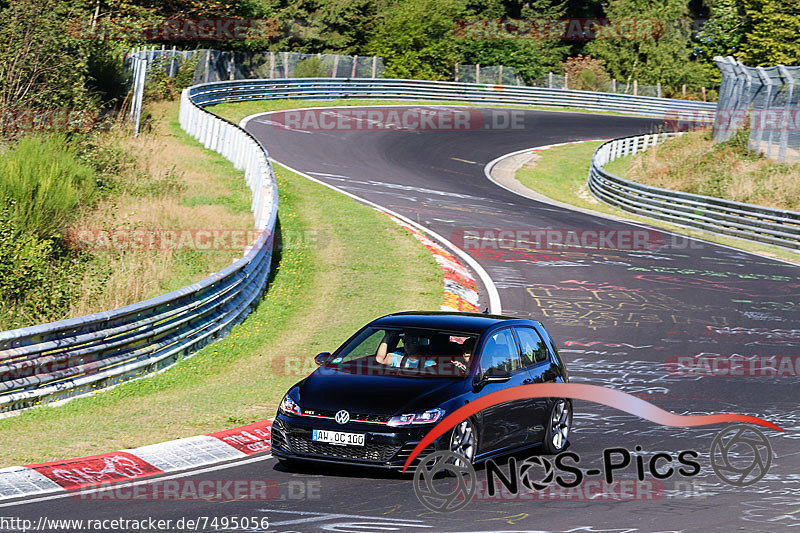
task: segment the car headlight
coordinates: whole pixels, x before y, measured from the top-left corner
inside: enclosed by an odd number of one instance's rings
[[[438,422],[444,415],[444,410],[437,408],[421,412],[408,414],[404,414],[392,417],[388,422],[388,426],[401,426],[421,424],[426,424]]]
[[[286,394],[280,404],[279,410],[285,414],[290,415],[302,415],[302,412],[298,404],[287,394]]]

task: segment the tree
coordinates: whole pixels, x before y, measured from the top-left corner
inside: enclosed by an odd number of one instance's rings
[[[745,10],[748,21],[748,26],[745,38],[745,44],[737,58],[749,66],[770,66],[778,64],[791,65],[800,65],[800,9],[796,0],[745,0]]]
[[[0,27],[0,109],[31,107],[43,108],[74,107],[87,107],[93,102],[86,89],[88,48],[94,43],[74,39],[65,32],[64,21],[71,17],[81,16],[88,17],[88,12],[82,10],[79,2],[58,0],[20,0],[11,4],[0,12],[3,23]]]
[[[618,79],[637,79],[642,83],[654,85],[658,83],[674,86],[685,84],[692,86],[704,85],[710,82],[711,70],[692,55],[691,27],[686,0],[611,0],[605,14],[610,20],[637,20],[641,24],[652,23],[655,31],[649,34],[639,33],[636,38],[624,39],[607,39],[602,37],[609,36],[608,32],[600,32],[601,37],[587,44],[586,51],[595,57],[604,60],[612,76]]]
[[[570,47],[557,39],[547,39],[532,32],[528,35],[517,35],[513,31],[495,38],[464,38],[458,40],[458,46],[460,58],[459,62],[466,64],[499,65],[511,67],[527,82],[543,76],[549,71],[556,70]],[[467,15],[485,19],[494,20],[510,17],[509,24],[514,27],[514,19],[560,19],[564,14],[564,2],[560,0],[532,0],[523,4],[517,3],[518,8],[502,5],[499,1],[487,0],[481,4],[474,4],[468,7]],[[469,37],[469,32],[465,32],[465,36]]]
[[[368,53],[383,57],[386,64],[386,77],[429,79],[447,79],[451,75],[452,67],[459,58],[458,47],[454,30],[454,23],[467,13],[465,0],[396,0],[386,9],[367,46]]]
[[[696,36],[698,54],[707,60],[712,60],[716,56],[722,56],[735,55],[739,53],[747,31],[747,21],[744,6],[740,0],[714,0],[711,6],[711,15]]]

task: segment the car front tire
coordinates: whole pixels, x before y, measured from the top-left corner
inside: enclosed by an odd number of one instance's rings
[[[472,465],[478,448],[478,438],[477,427],[471,418],[463,421],[454,427],[451,433],[449,445],[449,450],[463,457],[466,462]]]
[[[568,399],[557,399],[552,405],[548,419],[543,447],[544,454],[558,454],[566,448],[568,441],[568,437],[572,427],[573,417],[572,402]]]

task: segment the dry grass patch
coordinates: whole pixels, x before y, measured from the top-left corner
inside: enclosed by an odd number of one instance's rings
[[[635,156],[631,159],[625,178],[658,187],[782,209],[800,210],[800,165],[779,163],[750,152],[746,148],[746,137],[741,134],[726,143],[714,143],[708,131],[691,132]]]
[[[176,106],[169,101],[150,106],[151,121],[145,133],[135,138],[122,131],[112,131],[97,140],[110,154],[116,151],[122,154],[116,164],[118,174],[109,194],[90,211],[85,212],[73,226],[74,232],[106,233],[110,235],[133,235],[135,231],[144,230],[145,234],[158,235],[167,230],[220,230],[229,229],[250,230],[254,224],[248,208],[250,194],[240,173],[228,168],[220,172],[209,172],[209,168],[220,164],[211,153],[186,144],[177,125]],[[93,252],[92,264],[76,282],[80,289],[70,308],[70,315],[75,317],[128,305],[194,283],[227,266],[242,255],[243,250],[199,250],[190,245],[182,247],[158,245],[152,249],[97,250]]]

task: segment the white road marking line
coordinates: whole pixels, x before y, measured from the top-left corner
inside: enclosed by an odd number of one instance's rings
[[[457,198],[480,200],[487,200],[483,198],[470,195],[438,190],[379,181],[373,180],[360,180],[345,176],[315,172],[308,172],[311,174],[325,177],[339,181],[347,181],[351,183],[390,188],[391,189],[407,190],[417,192]]]
[[[271,163],[280,165],[288,170],[331,189],[346,195],[364,204],[395,217],[414,227],[418,230],[443,244],[451,250],[460,258],[465,261],[480,278],[488,294],[489,304],[488,308],[491,314],[502,314],[502,307],[499,293],[492,279],[483,267],[470,255],[439,234],[424,226],[402,215],[370,201],[341,189],[301,171],[295,169],[270,157]],[[245,124],[247,119],[244,119],[241,124]]]

